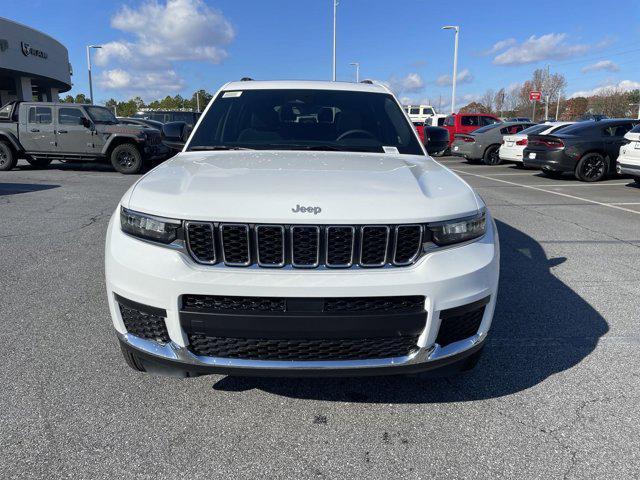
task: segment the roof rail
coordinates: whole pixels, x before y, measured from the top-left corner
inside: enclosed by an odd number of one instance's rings
[[[361,81],[360,82],[360,83],[367,84],[374,84],[374,81],[370,79],[365,79]]]
[[[242,77],[240,81],[244,82],[247,81],[253,81],[253,78],[249,77]]]

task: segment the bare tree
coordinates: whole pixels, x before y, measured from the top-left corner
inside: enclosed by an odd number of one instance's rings
[[[506,100],[506,95],[505,88],[501,88],[495,95],[493,101],[494,106],[497,113],[501,115],[504,109]]]
[[[479,101],[486,109],[487,113],[489,113],[493,112],[494,108],[494,104],[495,94],[494,90],[490,89],[488,89],[482,96]]]

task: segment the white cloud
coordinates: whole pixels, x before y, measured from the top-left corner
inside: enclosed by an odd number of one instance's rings
[[[516,39],[512,38],[507,39],[496,42],[490,49],[483,51],[483,55],[489,55],[494,54],[500,51],[517,44]]]
[[[131,95],[139,95],[146,99],[149,98],[155,98],[169,93],[173,94],[185,87],[185,81],[173,70],[162,71],[132,72],[117,68],[101,72],[97,79],[98,84],[102,89],[109,90],[119,90],[127,93]]]
[[[601,71],[618,72],[620,69],[616,63],[610,60],[603,60],[587,66],[581,69],[581,72],[584,73],[597,71]]]
[[[592,46],[584,44],[577,44],[571,45],[566,43],[567,33],[551,33],[537,37],[533,35],[520,44],[515,44],[495,57],[493,63],[499,65],[519,65],[533,63],[546,60],[560,60],[586,53]]]
[[[104,43],[96,53],[95,64],[102,67],[113,67],[101,75],[100,80],[104,88],[133,91],[132,85],[138,90],[145,90],[144,85],[134,85],[139,81],[151,81],[149,89],[164,94],[176,94],[176,87],[183,88],[184,82],[176,72],[176,62],[189,61],[203,61],[218,64],[228,57],[226,47],[235,37],[235,30],[221,12],[210,7],[202,0],[147,0],[136,8],[124,5],[111,19],[111,27],[131,35],[133,39],[120,39]]]
[[[584,90],[575,92],[568,98],[583,97],[588,97],[601,94],[610,91],[614,90],[621,91],[629,91],[637,89],[640,89],[640,82],[631,80],[623,80],[617,83],[606,84],[589,90]]]
[[[424,82],[421,76],[417,73],[410,73],[404,77],[397,78],[392,76],[388,83],[389,87],[394,91],[400,93],[407,93],[416,92],[424,88]]]
[[[468,69],[464,69],[457,73],[457,84],[464,83],[471,83],[474,77]],[[436,79],[436,83],[441,86],[452,85],[452,75],[445,74],[440,76]]]

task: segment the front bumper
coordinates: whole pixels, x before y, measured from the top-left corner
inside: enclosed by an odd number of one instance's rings
[[[497,292],[499,269],[499,246],[495,225],[490,218],[488,232],[484,237],[472,243],[427,254],[412,266],[375,269],[356,269],[340,271],[325,269],[312,270],[217,267],[196,264],[183,252],[147,243],[121,233],[118,210],[108,225],[105,264],[109,309],[122,346],[151,362],[198,373],[221,373],[261,375],[374,375],[386,373],[402,373],[439,368],[462,359],[480,349],[491,325]],[[179,303],[184,294],[275,297],[358,297],[420,295],[425,297],[426,321],[417,341],[417,350],[407,356],[362,360],[252,360],[237,358],[221,358],[194,354],[189,347],[189,339],[181,325]],[[165,310],[169,342],[164,344],[127,333],[116,299],[116,295],[150,306]],[[489,297],[479,328],[474,335],[444,346],[435,343],[441,321],[439,312],[473,303]]]
[[[167,158],[170,155],[171,151],[169,147],[163,143],[158,145],[146,146],[144,148],[145,155],[147,159],[154,160]]]
[[[617,173],[622,174],[630,175],[636,177],[640,177],[640,156],[631,156],[620,154],[617,160]]]

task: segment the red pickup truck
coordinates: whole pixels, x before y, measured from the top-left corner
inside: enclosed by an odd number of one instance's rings
[[[463,134],[472,132],[480,127],[496,123],[500,123],[501,121],[498,117],[488,114],[465,113],[451,114],[445,119],[443,127],[449,131],[449,147],[455,139],[455,134]]]

